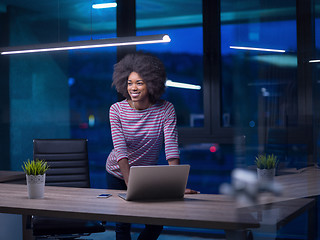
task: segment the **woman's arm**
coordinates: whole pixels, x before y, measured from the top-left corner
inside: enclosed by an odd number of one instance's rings
[[[122,124],[120,120],[120,114],[121,110],[119,104],[114,104],[110,107],[109,116],[110,120],[111,132],[112,140],[115,151],[115,153],[117,161],[120,161],[120,159],[127,158],[128,156],[127,152],[127,148],[124,135],[124,131],[122,127]]]
[[[125,182],[128,187],[128,182],[130,169],[129,165],[128,160],[127,158],[122,158],[124,159],[120,159],[118,162],[120,169],[121,172],[123,176]]]
[[[164,114],[163,130],[164,134],[165,154],[167,160],[172,159],[179,159],[178,138],[178,133],[176,123],[176,117],[174,108],[172,104],[167,102],[166,106],[167,106],[166,110]]]
[[[118,163],[125,182],[128,187],[128,182],[130,169],[129,165],[128,160],[127,158],[123,158],[119,160]]]
[[[116,103],[117,104],[113,104],[110,108],[109,115],[111,128],[111,132],[113,144],[115,152],[115,156],[117,160],[122,176],[127,186],[128,182],[130,167],[129,168],[127,149],[123,130],[122,125],[120,119],[120,105]]]

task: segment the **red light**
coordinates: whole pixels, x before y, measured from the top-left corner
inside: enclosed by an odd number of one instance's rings
[[[215,147],[214,145],[210,147],[210,152],[214,153],[215,152],[217,151],[216,145]]]
[[[88,123],[80,123],[79,126],[80,129],[87,129],[88,127]]]

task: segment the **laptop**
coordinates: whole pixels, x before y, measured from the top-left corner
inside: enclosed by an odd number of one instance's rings
[[[190,165],[154,165],[150,166],[132,166],[130,169],[130,173],[128,182],[127,193],[120,193],[118,196],[128,201],[155,200],[161,199],[162,200],[182,199],[186,188],[188,176],[189,175]]]

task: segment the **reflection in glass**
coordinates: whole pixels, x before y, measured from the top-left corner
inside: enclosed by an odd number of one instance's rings
[[[254,157],[259,152],[270,152],[279,154],[283,164],[287,159],[287,128],[297,126],[297,53],[295,7],[293,3],[274,2],[259,4],[260,1],[253,1],[249,8],[245,8],[235,0],[221,1],[221,53],[222,75],[222,110],[221,115],[223,127],[233,127],[237,128],[236,135],[244,137],[246,149],[245,158],[235,162],[241,166],[253,165]]]

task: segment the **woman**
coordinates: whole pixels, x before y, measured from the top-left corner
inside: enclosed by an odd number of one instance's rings
[[[176,123],[176,114],[173,106],[170,102],[159,99],[165,90],[166,74],[164,66],[160,60],[152,55],[141,53],[134,53],[126,56],[118,63],[114,65],[113,84],[118,92],[123,95],[126,99],[111,106],[109,114],[111,127],[111,131],[114,148],[108,157],[106,164],[108,189],[115,189],[126,190],[131,166],[144,165],[157,165],[159,154],[164,141],[165,146],[165,153],[168,164],[173,165],[179,164],[178,137]],[[146,227],[139,236],[138,240],[145,239],[150,240],[157,239],[162,230],[162,226],[146,225]],[[126,223],[116,223],[116,239],[131,239],[130,232],[131,225]],[[197,193],[187,188],[186,193]]]

